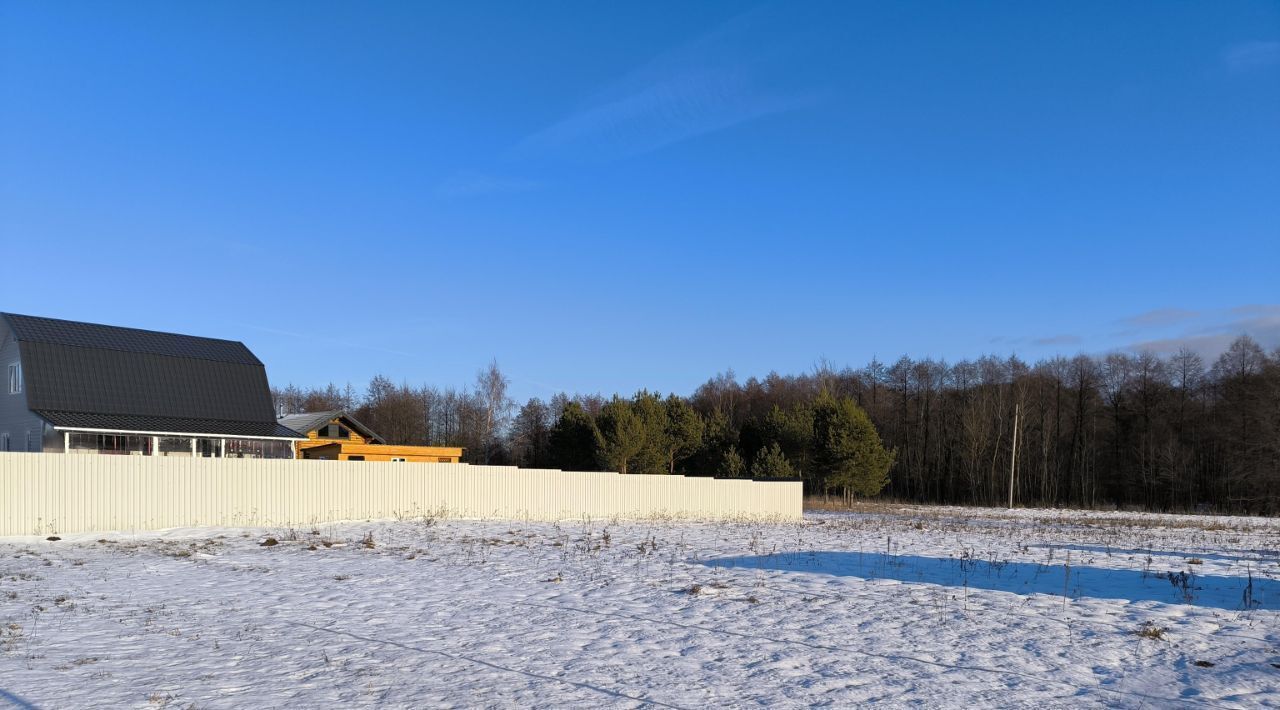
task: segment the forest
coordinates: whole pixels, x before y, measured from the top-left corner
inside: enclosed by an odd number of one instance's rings
[[[1280,514],[1280,347],[1269,353],[1246,335],[1211,362],[1186,349],[1165,357],[1150,352],[1056,357],[1030,364],[1015,357],[988,356],[953,363],[904,356],[891,364],[875,360],[861,368],[837,368],[823,360],[806,373],[739,380],[732,371],[717,374],[686,396],[640,391],[630,396],[566,394],[517,404],[508,395],[508,382],[495,362],[480,371],[472,386],[456,388],[399,384],[379,375],[361,393],[349,386],[274,391],[280,413],[344,409],[394,443],[464,446],[468,462],[632,473],[804,479],[808,494],[968,505],[1007,505],[1011,487],[1015,505]]]

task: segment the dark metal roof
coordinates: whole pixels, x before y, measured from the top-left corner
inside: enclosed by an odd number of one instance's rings
[[[71,414],[99,418],[93,421],[154,422],[147,426],[128,426],[130,430],[238,434],[248,436],[293,436],[293,432],[279,434],[265,369],[260,361],[240,342],[1,313],[15,336],[23,365],[24,389],[30,410],[55,413],[65,422]],[[171,428],[173,420],[206,423],[197,430]],[[88,428],[125,428],[109,425],[76,424]]]
[[[328,423],[333,419],[343,415],[340,410],[322,412],[300,413],[282,416],[276,420],[279,424],[305,435]]]
[[[156,355],[252,365],[263,365],[242,342],[48,318],[5,313],[1,314],[8,323],[18,341]]]
[[[274,423],[138,416],[98,414],[44,410],[35,410],[37,414],[57,427],[76,429],[98,429],[122,431],[163,432],[183,434],[204,434],[228,436],[267,437],[302,439],[307,437],[285,426]]]
[[[374,443],[386,443],[383,438],[350,415],[340,410],[292,414],[279,417],[278,423],[304,435],[316,430],[334,419],[341,419],[367,439]]]

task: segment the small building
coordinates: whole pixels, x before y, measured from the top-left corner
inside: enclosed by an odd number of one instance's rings
[[[339,411],[327,411],[286,415],[278,419],[279,425],[306,435],[308,439],[297,444],[297,458],[354,461],[373,461],[459,463],[463,448],[401,445],[390,445],[379,435],[345,412]]]
[[[295,458],[294,443],[306,437],[277,423],[264,365],[242,342],[4,313],[0,313],[0,366],[7,374],[0,394],[0,451],[58,452],[86,454],[247,458]]]

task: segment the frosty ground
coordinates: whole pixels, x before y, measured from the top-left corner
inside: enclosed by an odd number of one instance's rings
[[[803,523],[727,523],[576,521],[555,524],[449,520],[437,516],[287,529],[229,529],[0,539],[0,701],[23,707],[635,707],[852,706],[880,700],[890,705],[1089,707],[1255,707],[1280,705],[1280,523],[1268,519],[880,506],[851,513],[808,513]]]

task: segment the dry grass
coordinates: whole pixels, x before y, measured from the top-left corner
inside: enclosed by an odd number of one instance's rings
[[[1151,622],[1144,622],[1140,628],[1134,633],[1140,637],[1152,640],[1164,640],[1165,634],[1167,630],[1158,626]]]
[[[914,521],[913,526],[921,530],[920,520],[944,520],[950,522],[965,520],[1007,520],[1056,527],[1136,528],[1143,529],[1192,529],[1210,532],[1263,532],[1272,530],[1273,526],[1265,519],[1258,519],[1256,523],[1246,518],[1188,514],[1142,513],[1094,509],[1018,509],[1018,513],[999,508],[929,505],[877,500],[856,501],[847,506],[843,501],[810,496],[804,500],[805,511],[814,512],[842,512],[891,518],[908,518]]]

